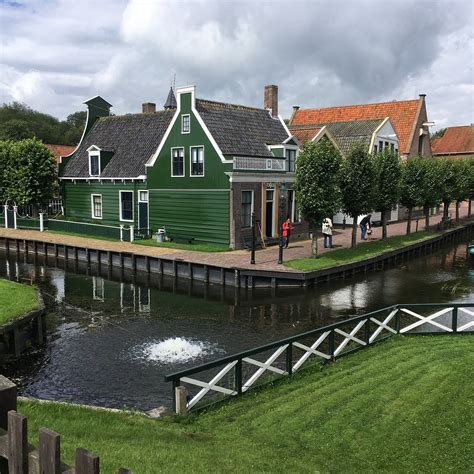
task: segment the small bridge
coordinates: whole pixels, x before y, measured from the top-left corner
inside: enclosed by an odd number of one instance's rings
[[[317,363],[327,363],[396,335],[422,335],[465,334],[474,332],[474,302],[465,304],[425,304],[395,305],[271,343],[186,370],[167,375],[164,381],[173,383],[173,394],[177,413],[182,414],[190,410],[202,408],[231,397],[238,396],[248,391],[286,376],[291,376],[296,372]]]

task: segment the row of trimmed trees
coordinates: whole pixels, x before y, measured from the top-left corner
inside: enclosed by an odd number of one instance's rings
[[[324,138],[317,143],[309,142],[304,145],[299,155],[296,176],[297,201],[303,217],[309,222],[313,230],[312,255],[317,256],[317,231],[326,217],[331,217],[341,210],[353,219],[352,238],[352,248],[356,245],[358,217],[373,211],[380,211],[382,216],[382,238],[387,239],[387,224],[391,210],[398,204],[408,209],[407,233],[411,233],[411,219],[414,207],[423,207],[427,227],[429,227],[430,210],[442,203],[444,207],[443,221],[447,221],[449,204],[456,201],[456,219],[459,219],[459,203],[469,199],[469,216],[471,212],[471,201],[474,197],[474,159],[457,160],[449,159],[428,159],[416,157],[400,163],[399,156],[387,149],[374,154],[368,153],[364,144],[356,144],[344,160],[339,152],[328,139]]]
[[[0,202],[7,203],[14,203],[19,206],[26,206],[31,205],[36,209],[41,209],[57,194],[58,186],[56,162],[51,152],[44,146],[40,140],[35,138],[16,141],[0,140]]]

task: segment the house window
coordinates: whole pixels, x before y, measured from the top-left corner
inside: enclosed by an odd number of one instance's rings
[[[383,141],[379,141],[378,144],[380,153],[383,149]]]
[[[389,147],[389,142],[386,141],[385,144],[385,148],[388,149]]]
[[[172,151],[172,177],[183,177],[184,175],[184,148],[173,148]]]
[[[296,201],[296,195],[294,190],[288,190],[288,213],[287,217],[290,217],[291,222],[300,222],[301,220],[300,212],[299,212]]]
[[[198,147],[191,147],[190,152],[191,150],[191,176],[204,176],[204,147],[200,146]]]
[[[92,194],[91,196],[91,200],[92,218],[97,219],[102,219],[102,195],[98,194]]]
[[[418,154],[421,155],[422,155],[423,151],[423,135],[421,135],[419,136],[418,147]]]
[[[89,156],[89,175],[92,176],[99,176],[100,172],[100,157],[99,153],[90,153]]]
[[[252,221],[253,203],[253,191],[242,191],[242,227],[251,227],[252,224],[251,219]]]
[[[120,221],[126,221],[133,222],[133,191],[120,191]]]
[[[148,202],[148,191],[139,191],[139,201],[142,202]]]
[[[378,148],[377,145],[374,145],[374,153],[377,153]]]
[[[395,146],[392,142],[390,145],[390,149],[393,154],[395,150]]]
[[[290,172],[294,172],[295,170],[296,154],[296,150],[288,149],[286,151],[287,166],[287,170]]]
[[[183,134],[190,133],[190,115],[182,115],[182,132]]]

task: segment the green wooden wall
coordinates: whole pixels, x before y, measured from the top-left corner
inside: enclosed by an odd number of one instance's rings
[[[65,206],[65,218],[86,222],[91,222],[96,224],[113,225],[119,226],[120,224],[129,225],[133,223],[129,222],[121,222],[119,214],[119,191],[134,191],[134,224],[136,225],[138,221],[138,189],[146,189],[146,184],[142,182],[114,182],[104,181],[100,183],[94,180],[88,183],[84,181],[76,181],[76,183],[68,181],[63,181],[63,195]],[[91,211],[91,194],[102,194],[102,219],[93,219]]]
[[[222,162],[213,146],[193,113],[191,105],[191,93],[181,95],[181,109],[180,114],[167,138],[153,167],[147,168],[147,182],[150,193],[150,219],[153,229],[164,226],[170,234],[176,233],[202,241],[229,244],[230,238],[230,202],[229,198],[230,190],[229,180],[225,172],[232,170],[232,164]],[[204,146],[204,177],[190,177],[190,146]],[[184,177],[171,177],[171,151],[172,147],[184,147]],[[182,114],[189,114],[191,127],[188,134],[181,134],[181,118]]]

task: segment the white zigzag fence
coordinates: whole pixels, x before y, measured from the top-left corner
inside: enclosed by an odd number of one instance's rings
[[[193,368],[166,376],[165,381],[173,383],[174,395],[181,399],[176,399],[177,412],[182,413],[188,410],[205,406],[228,397],[237,396],[251,389],[273,381],[283,376],[289,376],[312,362],[328,362],[397,334],[423,335],[430,334],[458,334],[474,332],[474,303],[466,304],[429,304],[395,305],[320,328],[224,358]],[[187,394],[186,399],[181,398],[183,393]]]

